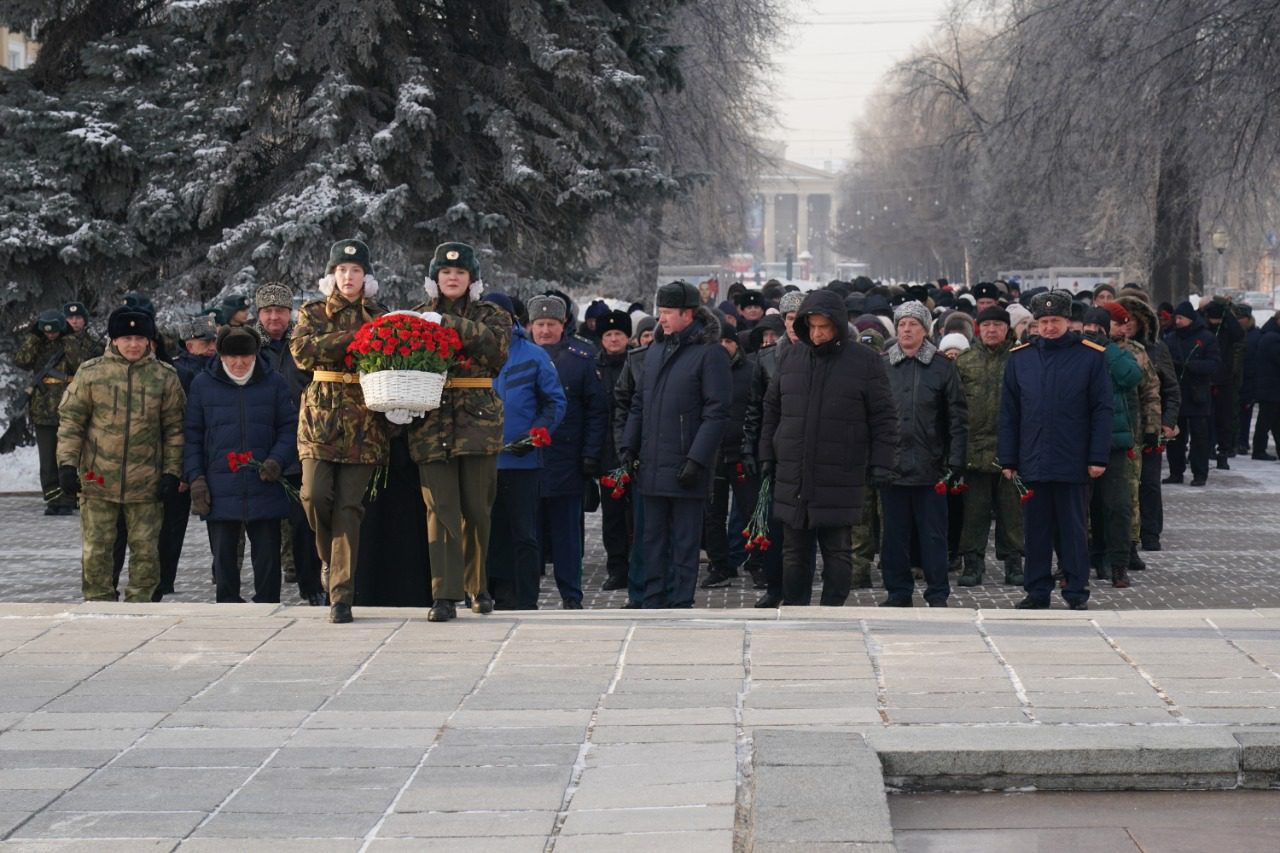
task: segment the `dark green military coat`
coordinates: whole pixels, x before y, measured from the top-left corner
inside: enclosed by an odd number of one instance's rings
[[[298,455],[300,459],[312,459],[349,464],[385,465],[389,456],[388,423],[384,415],[366,408],[361,387],[358,383],[340,383],[311,381],[303,393],[298,423]],[[362,325],[386,313],[386,309],[368,298],[350,303],[335,290],[326,299],[309,302],[302,306],[289,345],[296,366],[303,371],[355,372],[347,358],[347,348]]]
[[[440,407],[413,421],[409,428],[408,440],[411,457],[418,464],[448,461],[452,456],[497,454],[503,445],[503,405],[496,392],[491,389],[446,388]],[[462,340],[461,362],[449,371],[449,377],[496,377],[508,358],[512,327],[510,314],[493,303],[465,298],[454,302],[441,297],[415,307],[418,312],[435,311],[442,315],[441,325],[457,330]]]
[[[976,335],[969,349],[960,354],[955,362],[968,406],[968,448],[966,458],[966,469],[988,474],[997,473],[997,439],[1004,370],[1012,346],[1017,342],[1011,333],[997,346],[989,349]]]

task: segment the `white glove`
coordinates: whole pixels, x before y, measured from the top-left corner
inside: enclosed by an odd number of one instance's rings
[[[413,413],[406,409],[393,409],[385,413],[386,417],[390,422],[401,425],[410,423],[414,417]]]
[[[430,311],[420,313],[423,320],[439,324],[441,323],[442,317],[438,312]]]

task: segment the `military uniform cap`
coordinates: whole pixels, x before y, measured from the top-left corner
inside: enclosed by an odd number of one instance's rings
[[[326,268],[326,274],[331,273],[340,263],[355,263],[360,265],[366,274],[372,272],[370,251],[368,245],[357,239],[345,239],[332,243],[328,264]]]
[[[1031,311],[1035,319],[1054,316],[1071,319],[1073,299],[1066,290],[1052,290],[1039,293],[1031,301]]]
[[[608,331],[621,331],[630,339],[632,332],[632,322],[629,314],[619,310],[613,310],[598,318],[596,322],[596,333],[601,336]]]
[[[657,304],[659,308],[693,309],[700,307],[701,300],[698,288],[682,280],[677,280],[661,286],[657,293]]]
[[[37,331],[42,333],[55,332],[61,334],[66,333],[68,329],[62,312],[55,309],[48,309],[40,313],[35,323],[35,327]]]
[[[125,305],[114,309],[108,319],[107,329],[109,339],[130,336],[142,336],[150,340],[156,338],[156,329],[153,315],[138,308]]]
[[[531,297],[526,306],[530,323],[543,319],[547,319],[565,323],[567,319],[566,307],[563,301],[557,297],[545,295]]]
[[[734,301],[738,308],[755,307],[766,308],[768,303],[764,295],[761,291],[747,289],[736,295]]]
[[[218,325],[214,317],[210,314],[194,316],[189,323],[185,324],[182,330],[182,340],[216,340]]]
[[[1001,293],[998,287],[992,282],[979,282],[972,290],[972,294],[975,300],[985,298],[999,300],[1001,297]]]
[[[154,305],[148,296],[138,291],[132,291],[125,294],[123,301],[123,306],[149,313],[154,319],[155,313]]]
[[[435,280],[440,269],[445,268],[457,268],[467,270],[473,283],[480,279],[480,265],[474,248],[463,242],[446,242],[437,246],[429,267],[428,277]]]
[[[79,316],[87,319],[88,315],[88,311],[85,305],[81,302],[77,301],[73,301],[64,305],[62,311],[65,316]]]
[[[250,301],[248,297],[242,294],[232,294],[223,298],[221,303],[226,313],[233,314],[241,310],[248,310],[250,306]]]

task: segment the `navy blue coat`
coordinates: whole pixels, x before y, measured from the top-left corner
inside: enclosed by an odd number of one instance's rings
[[[1258,343],[1254,379],[1255,399],[1260,402],[1280,402],[1280,323],[1277,323],[1277,318],[1273,316],[1263,325]]]
[[[287,381],[259,356],[252,379],[243,387],[235,385],[226,374],[219,359],[213,358],[207,369],[195,377],[188,395],[184,423],[184,476],[188,483],[204,476],[211,491],[211,521],[242,521],[288,517],[291,503],[280,483],[263,483],[257,471],[242,467],[232,473],[226,456],[230,452],[252,451],[254,460],[275,459],[285,471],[297,463],[296,437],[298,416]]]
[[[1197,317],[1186,327],[1173,329],[1165,335],[1165,342],[1169,349],[1175,371],[1178,376],[1182,396],[1179,417],[1207,417],[1212,415],[1211,383],[1218,370],[1221,359],[1216,336],[1207,329],[1202,319]]]
[[[513,327],[508,357],[499,374],[494,380],[494,390],[502,400],[504,413],[503,442],[507,444],[527,435],[532,428],[543,427],[554,433],[564,417],[566,400],[555,368],[544,349],[529,341],[525,330],[517,323]],[[537,449],[521,457],[505,452],[498,454],[498,470],[534,470],[542,467],[544,450]]]
[[[755,367],[754,361],[740,345],[739,350],[730,360],[730,375],[732,394],[729,410],[729,414],[721,444],[720,462],[732,465],[742,460],[743,433],[746,414],[751,395],[753,374]]]
[[[606,397],[608,423],[601,460],[602,470],[607,473],[618,466],[616,438],[617,432],[614,425],[620,420],[618,413],[620,405],[616,392],[619,378],[628,370],[627,361],[630,350],[616,355],[611,355],[602,349],[596,356],[596,366]],[[625,424],[625,412],[622,419]]]
[[[581,348],[575,341],[562,343],[544,347],[554,365],[566,403],[563,420],[553,432],[551,445],[543,451],[543,466],[540,477],[540,496],[545,497],[565,497],[583,494],[582,459],[587,458],[601,461],[607,422],[607,404],[604,390],[596,370],[594,353]]]
[[[1256,385],[1258,358],[1258,352],[1262,331],[1256,326],[1245,331],[1242,385],[1240,391],[1240,401],[1242,405],[1251,405],[1257,400],[1256,393]]]
[[[694,499],[704,499],[710,488],[713,470],[728,419],[732,393],[728,354],[720,344],[719,320],[704,307],[698,309],[692,322],[684,331],[667,338],[659,325],[653,342],[646,350],[639,383],[634,393],[620,448],[637,453],[640,464],[636,483],[642,496]],[[698,481],[689,489],[682,489],[676,478],[688,459],[702,467]]]
[[[181,384],[185,393],[189,394],[191,385],[196,376],[207,369],[210,363],[210,357],[198,357],[191,354],[183,347],[173,363],[178,375]]]
[[[1113,392],[1102,348],[1088,345],[1077,333],[1069,332],[1057,339],[1038,338],[1012,349],[1005,369],[999,423],[998,455],[1002,467],[1016,469],[1024,482],[1089,482],[1087,467],[1108,465],[1112,442]]]

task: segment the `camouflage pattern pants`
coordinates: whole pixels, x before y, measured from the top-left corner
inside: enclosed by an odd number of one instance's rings
[[[126,602],[150,602],[160,581],[159,542],[163,516],[162,504],[158,501],[142,503],[121,503],[82,497],[80,501],[82,545],[82,587],[84,598],[90,601],[116,601],[116,594],[113,579],[113,547],[116,539],[118,519],[122,514],[128,531],[129,575],[125,596]]]
[[[459,456],[447,461],[418,465],[423,499],[426,506],[428,546],[431,569],[433,598],[460,602],[465,592],[473,597],[488,590],[485,562],[491,523],[491,513],[497,490],[497,454]]]
[[[364,514],[364,496],[376,466],[367,464],[343,464],[307,458],[302,460],[303,472],[301,498],[308,522],[315,533],[317,551],[321,560],[329,567],[328,590],[331,604],[345,603],[350,606],[354,601],[354,575],[358,555],[361,524]]]
[[[1128,460],[1128,472],[1131,501],[1131,531],[1130,540],[1134,543],[1140,542],[1141,536],[1140,486],[1142,467],[1141,448],[1137,447],[1133,458]]]
[[[999,472],[990,473],[968,470],[963,474],[969,490],[963,494],[963,527],[960,543],[961,555],[972,555],[984,560],[993,512],[995,517],[995,547],[997,561],[1023,556],[1023,513],[1016,486]]]
[[[876,487],[867,484],[861,518],[852,528],[852,567],[854,586],[858,586],[864,580],[870,577],[872,566],[880,549],[881,526],[879,493]]]

